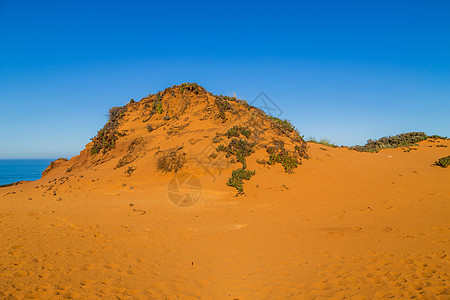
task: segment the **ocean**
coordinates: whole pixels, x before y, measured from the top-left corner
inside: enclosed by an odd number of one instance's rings
[[[0,159],[0,185],[3,185],[12,183],[17,182],[22,180],[29,181],[40,179],[42,173],[50,163],[53,159]]]

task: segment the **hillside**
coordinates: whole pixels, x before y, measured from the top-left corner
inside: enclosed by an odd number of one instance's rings
[[[308,157],[306,143],[294,127],[287,121],[266,115],[263,111],[250,105],[245,101],[230,97],[213,95],[196,84],[182,84],[148,96],[137,102],[133,101],[124,106],[110,109],[108,121],[81,153],[69,161],[61,160],[54,163],[43,173],[45,178],[56,178],[64,174],[68,176],[94,170],[103,176],[120,177],[131,176],[139,178],[161,176],[165,173],[173,174],[181,171],[197,175],[209,174],[212,178],[229,172],[228,185],[236,188],[238,194],[243,194],[243,180],[254,175],[254,166],[256,162],[263,165],[272,166],[279,163],[289,174]]]

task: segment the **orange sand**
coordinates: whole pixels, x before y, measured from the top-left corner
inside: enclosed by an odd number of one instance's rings
[[[137,170],[130,176],[99,164],[99,170],[89,169],[65,173],[66,165],[37,181],[0,189],[0,298],[14,299],[28,296],[37,298],[176,299],[307,299],[334,298],[359,299],[392,298],[450,299],[450,170],[432,166],[434,160],[450,154],[450,140],[433,142],[428,140],[420,143],[417,149],[406,153],[399,149],[384,150],[376,154],[363,153],[309,143],[311,159],[303,162],[292,175],[285,174],[280,164],[269,168],[249,160],[249,167],[257,173],[245,186],[246,196],[234,197],[234,189],[224,185],[233,168],[224,170],[215,180],[200,169],[194,172],[203,185],[202,196],[196,205],[184,208],[175,206],[167,197],[167,185],[173,175],[157,175],[154,165],[137,161],[133,163]],[[65,181],[48,182],[66,175]],[[438,143],[449,147],[435,147]]]

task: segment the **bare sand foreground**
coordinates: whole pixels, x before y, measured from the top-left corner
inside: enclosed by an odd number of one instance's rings
[[[6,299],[33,298],[180,299],[302,299],[339,298],[358,299],[391,298],[450,299],[450,206],[450,170],[432,166],[435,159],[449,154],[450,140],[435,142],[429,140],[420,143],[415,151],[405,152],[400,149],[390,149],[371,154],[309,143],[311,159],[305,161],[292,175],[284,176],[282,167],[278,165],[270,169],[261,165],[251,165],[257,172],[253,179],[245,183],[246,195],[233,198],[234,190],[222,184],[229,175],[226,171],[215,179],[200,172],[196,174],[202,184],[202,195],[197,204],[189,207],[177,207],[168,199],[167,186],[171,176],[148,178],[142,176],[100,177],[92,169],[57,180],[46,177],[38,181],[0,189],[0,296]]]

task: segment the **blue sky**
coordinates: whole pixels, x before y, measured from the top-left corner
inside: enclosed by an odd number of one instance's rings
[[[172,85],[184,82],[197,82],[215,94],[235,95],[250,102],[263,90],[283,111],[283,117],[289,119],[306,137],[327,138],[335,143],[344,145],[363,144],[368,139],[411,131],[424,131],[430,134],[450,135],[450,2],[446,1],[260,1],[256,2],[224,1],[219,3],[192,1],[166,3],[147,1],[0,1],[0,158],[39,158],[70,157],[79,153],[106,121],[108,107],[126,104],[131,98],[138,99]]]

